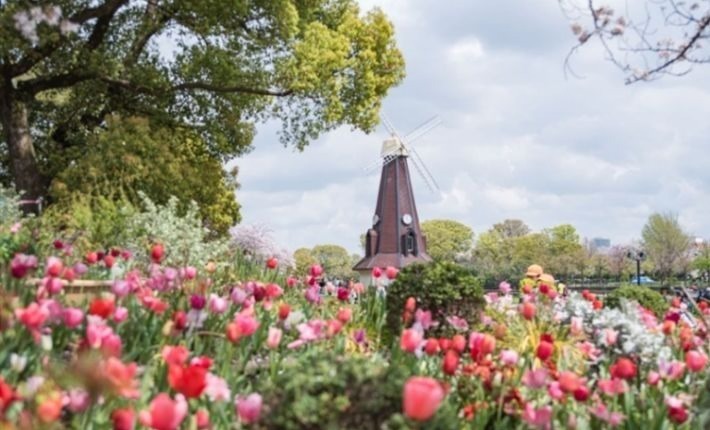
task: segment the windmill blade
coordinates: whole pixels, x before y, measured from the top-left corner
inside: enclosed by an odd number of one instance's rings
[[[391,122],[387,116],[384,112],[381,112],[380,116],[383,124],[390,134],[399,138],[399,135],[393,124]]]
[[[412,163],[427,187],[428,187],[431,192],[436,192],[434,185],[427,177],[419,164],[416,159],[411,159]]]
[[[422,159],[416,150],[412,146],[407,148],[415,157],[411,160],[415,161],[415,165],[419,171],[421,175],[425,178],[425,182],[433,184],[433,187],[431,186],[432,191],[440,191],[440,187]],[[421,164],[421,167],[418,166]]]
[[[404,137],[403,140],[410,143],[420,138],[442,123],[441,119],[437,116],[434,116]]]

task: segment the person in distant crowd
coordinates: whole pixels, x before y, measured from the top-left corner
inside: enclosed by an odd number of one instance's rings
[[[557,286],[557,290],[560,295],[565,296],[567,295],[568,291],[567,287],[566,286],[562,281],[558,281]]]
[[[524,278],[520,281],[519,285],[521,293],[526,293],[531,291],[538,286],[539,278],[543,273],[543,269],[540,265],[534,264],[528,267]]]

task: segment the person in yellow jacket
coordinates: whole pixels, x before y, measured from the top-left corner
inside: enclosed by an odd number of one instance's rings
[[[540,277],[543,273],[543,269],[540,265],[534,264],[527,268],[525,278],[521,279],[519,285],[521,293],[528,293],[537,287]]]

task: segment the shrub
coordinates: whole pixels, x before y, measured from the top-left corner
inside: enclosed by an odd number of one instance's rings
[[[402,392],[405,381],[410,375],[405,366],[392,366],[381,356],[345,355],[331,351],[313,350],[296,359],[282,362],[279,371],[259,388],[265,402],[259,428],[300,429],[361,429],[408,428],[407,420],[402,416]],[[427,424],[427,428],[455,428],[455,412],[444,403],[434,418]]]
[[[435,262],[424,264],[416,264],[408,266],[401,271],[395,281],[387,289],[387,322],[388,334],[392,336],[398,335],[402,329],[401,318],[407,298],[414,297],[417,303],[417,307],[431,312],[433,318],[439,322],[439,327],[433,331],[439,334],[450,334],[453,330],[445,319],[450,316],[457,316],[471,323],[477,318],[478,312],[484,303],[482,281],[470,271],[454,263],[448,262]]]
[[[650,288],[643,286],[627,285],[623,285],[610,293],[606,296],[604,301],[607,306],[615,308],[620,308],[621,299],[625,299],[631,301],[635,301],[645,308],[651,311],[657,316],[662,317],[668,308],[668,304],[664,297],[658,292]]]

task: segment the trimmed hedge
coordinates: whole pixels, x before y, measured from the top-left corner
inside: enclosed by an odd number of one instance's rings
[[[617,308],[620,306],[621,299],[626,299],[630,301],[635,301],[645,308],[651,311],[658,317],[663,317],[669,306],[667,300],[658,292],[650,288],[644,286],[630,285],[623,285],[605,296],[604,301],[607,306]]]

